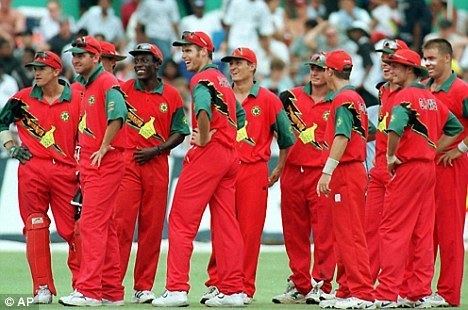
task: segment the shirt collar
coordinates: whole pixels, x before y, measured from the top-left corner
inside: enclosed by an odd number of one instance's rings
[[[150,91],[150,93],[154,93],[161,94],[163,93],[164,86],[162,81],[159,77],[158,79],[157,77],[158,83],[153,90]],[[134,88],[137,90],[145,92],[146,90],[144,89],[142,84],[139,79],[136,79],[135,81]]]
[[[423,89],[424,89],[427,87],[418,80],[414,80],[414,82],[413,80],[409,86],[412,87]]]
[[[256,81],[255,80],[250,90],[249,96],[257,97],[260,89],[260,86],[258,82]]]
[[[86,78],[81,75],[78,75],[76,79],[78,82],[86,86],[93,82],[93,81],[97,79],[97,77],[105,70],[100,62],[92,72],[88,80],[86,80]]]
[[[331,94],[330,95],[330,100],[332,100],[341,92],[347,90],[355,90],[355,87],[349,84],[346,85],[342,87],[343,88],[337,90]]]
[[[58,97],[58,102],[68,101],[68,103],[71,99],[71,90],[69,85],[65,80],[61,79],[58,80],[59,84],[64,86],[64,88],[59,98]],[[41,87],[40,87],[35,84],[32,89],[30,96],[35,98],[39,100],[43,100],[43,91]]]
[[[202,68],[199,72],[204,71],[211,68],[218,69],[218,66],[217,65],[212,63],[209,63],[207,64],[203,67]]]
[[[452,71],[451,75],[435,90],[435,92],[444,91],[444,92],[448,92],[452,86],[457,77],[456,73]],[[430,78],[427,84],[429,87],[434,83],[434,79],[432,78]]]
[[[309,82],[303,87],[303,91],[310,96],[311,96],[313,92],[313,88],[311,82]],[[334,92],[330,90],[326,93],[322,102],[326,102],[334,100],[333,99]]]

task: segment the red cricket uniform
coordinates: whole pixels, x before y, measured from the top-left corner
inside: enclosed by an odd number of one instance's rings
[[[436,210],[434,236],[434,257],[436,257],[439,249],[441,266],[437,289],[438,293],[451,305],[456,306],[460,305],[461,291],[465,253],[463,235],[465,221],[468,174],[468,153],[464,154],[453,162],[453,166],[436,165],[436,181],[435,192]],[[454,72],[450,77],[437,89],[432,94],[443,103],[454,114],[464,127],[464,132],[460,134],[455,143],[449,149],[453,148],[468,135],[468,85],[462,80],[456,77]],[[434,81],[428,81],[430,85]]]
[[[310,82],[303,87],[296,87],[279,95],[298,138],[289,153],[281,179],[281,210],[284,241],[289,260],[289,264],[292,274],[289,278],[301,294],[305,295],[312,289],[311,277],[318,281],[325,281],[321,289],[326,293],[330,293],[336,264],[333,247],[333,236],[329,226],[331,219],[331,208],[327,198],[323,196],[319,197],[315,190],[321,174],[323,164],[321,158],[324,145],[324,137],[327,120],[330,112],[330,97],[320,102],[314,102],[312,95],[313,90]],[[314,258],[311,276],[310,235],[312,231],[314,242]]]
[[[372,282],[374,284],[380,270],[379,229],[384,201],[386,187],[390,179],[390,175],[388,171],[386,154],[387,150],[387,134],[386,130],[391,118],[391,110],[395,104],[394,99],[399,90],[391,90],[387,82],[379,88],[380,107],[379,112],[379,116],[377,130],[375,137],[375,147],[376,153],[374,166],[370,171],[367,189],[365,212],[365,228],[367,245],[370,259],[370,267]]]
[[[169,152],[162,153],[143,165],[138,164],[133,158],[135,150],[157,146],[166,141],[172,134],[179,133],[186,136],[190,132],[184,115],[182,99],[176,89],[170,85],[162,82],[151,92],[144,90],[138,80],[130,80],[122,84],[122,89],[127,95],[127,104],[129,112],[126,122],[125,129],[127,133],[127,146],[124,154],[125,162],[125,171],[118,194],[114,218],[119,239],[121,272],[121,280],[123,281],[126,272],[131,249],[136,220],[138,219],[138,247],[134,271],[134,287],[135,291],[152,290],[159,257],[163,226],[167,203],[169,170],[168,165],[168,158]]]
[[[431,282],[434,270],[433,247],[433,239],[435,203],[434,197],[435,175],[434,159],[435,155],[435,143],[441,134],[443,126],[448,120],[449,112],[445,106],[436,100],[434,96],[420,84],[414,84],[399,91],[395,98],[396,105],[392,111],[392,119],[387,130],[397,132],[401,137],[395,156],[403,162],[397,166],[394,175],[388,184],[384,204],[380,229],[380,249],[381,271],[378,277],[379,284],[375,290],[375,298],[381,300],[396,301],[404,277],[406,264],[409,258],[412,262],[412,274],[407,280],[407,296],[402,296],[414,301],[431,294]],[[408,114],[408,120],[400,134],[396,128],[399,110]],[[410,257],[410,247],[415,256]]]
[[[343,298],[352,296],[365,300],[373,300],[372,287],[369,268],[369,260],[364,230],[364,219],[365,193],[367,182],[367,176],[363,162],[366,157],[366,143],[368,128],[368,120],[364,101],[351,87],[346,86],[336,92],[331,106],[325,134],[325,140],[329,147],[332,145],[337,128],[341,125],[342,119],[335,116],[340,107],[346,108],[352,115],[352,128],[348,143],[339,164],[333,173],[330,183],[331,192],[328,197],[331,208],[337,265],[338,269],[337,280],[339,287],[336,293],[337,297]],[[324,158],[328,157],[329,150],[325,150]]]
[[[239,158],[235,147],[237,127],[236,122],[236,101],[235,96],[225,76],[213,65],[208,65],[191,79],[190,86],[193,96],[197,87],[204,87],[208,89],[211,95],[211,106],[207,107],[211,115],[210,128],[218,130],[213,135],[210,142],[203,147],[194,145],[186,154],[182,171],[178,181],[169,218],[169,248],[167,266],[167,276],[166,289],[170,291],[188,291],[190,287],[188,283],[190,258],[193,250],[193,241],[198,230],[203,213],[208,203],[210,207],[212,226],[212,239],[215,251],[219,281],[218,290],[227,295],[243,292],[243,241],[235,211],[235,185],[237,172],[239,168]],[[198,103],[194,100],[192,123],[193,127],[197,128],[196,116],[198,111]]]
[[[119,90],[119,83],[113,75],[103,70],[102,65],[99,64],[86,82],[80,75],[79,82],[85,85],[81,103],[81,120],[79,126],[79,143],[81,147],[80,163],[80,175],[83,194],[83,204],[80,222],[80,230],[82,241],[82,260],[79,278],[77,282],[76,289],[85,296],[99,300],[103,298],[112,301],[123,300],[123,287],[120,281],[121,277],[118,240],[113,218],[115,203],[120,183],[124,173],[124,165],[122,151],[125,146],[125,133],[121,129],[110,144],[114,149],[109,151],[103,158],[99,167],[91,165],[91,155],[100,149],[109,120],[118,118],[109,118],[117,113],[119,118],[125,119],[126,115],[125,102]]]
[[[255,281],[261,240],[266,214],[268,190],[268,163],[271,153],[270,146],[275,132],[278,132],[278,143],[281,149],[290,147],[295,141],[290,131],[290,126],[280,100],[271,92],[255,82],[247,98],[242,102],[242,106],[246,112],[246,126],[238,131],[236,144],[241,163],[236,182],[236,213],[243,237],[244,245],[244,291],[249,297],[253,297],[255,290]],[[209,278],[206,283],[207,286],[218,286],[218,276],[215,257],[216,248],[214,248],[208,267]]]
[[[27,247],[26,252],[33,281],[33,295],[38,290],[40,286],[47,285],[52,294],[56,295],[51,266],[51,257],[49,245],[49,230],[50,220],[47,213],[50,204],[59,235],[68,242],[70,248],[68,262],[69,267],[72,272],[72,286],[74,287],[79,268],[79,262],[77,256],[74,240],[75,211],[70,202],[78,186],[76,161],[73,156],[75,149],[79,116],[80,94],[74,87],[70,87],[65,81],[58,80],[64,87],[62,94],[56,101],[51,104],[43,99],[42,89],[37,86],[30,87],[23,89],[13,96],[0,113],[0,131],[8,130],[9,125],[14,122],[17,126],[22,145],[27,147],[33,156],[24,164],[20,164],[18,170],[18,193],[20,214],[23,221]]]

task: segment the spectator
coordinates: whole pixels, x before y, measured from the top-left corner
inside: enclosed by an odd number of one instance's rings
[[[156,44],[162,52],[165,59],[170,58],[171,56],[171,42],[174,41],[179,33],[178,26],[180,19],[178,8],[176,0],[144,0],[139,6],[135,13],[136,14],[138,23],[145,25],[146,30],[146,34],[149,38],[151,43]]]
[[[401,18],[400,13],[398,9],[398,5],[397,0],[381,0],[378,6],[374,8],[371,12],[372,18],[372,22],[374,31],[382,33],[386,36],[391,38],[396,37],[398,33],[398,29],[401,22]]]
[[[3,37],[10,41],[10,45],[13,43],[14,35],[17,33],[23,32],[26,28],[26,21],[24,16],[17,10],[11,8],[11,0],[0,0],[0,37]]]
[[[355,20],[347,30],[348,37],[357,45],[357,49],[356,53],[362,58],[362,65],[365,72],[363,79],[365,81],[369,72],[372,68],[373,62],[370,54],[374,52],[374,48],[369,39],[370,35],[370,31],[368,25],[361,21]]]
[[[8,99],[12,96],[19,90],[18,85],[14,78],[7,74],[3,72],[3,68],[4,67],[0,66],[0,110],[4,108],[2,107],[7,103]]]
[[[327,12],[325,7],[321,0],[311,0],[309,5],[307,7],[307,15],[308,19],[315,19],[324,20]]]
[[[270,73],[269,77],[265,79],[261,82],[261,86],[267,88],[271,91],[278,95],[280,93],[291,88],[295,86],[293,82],[287,73],[286,66],[285,62],[278,58],[274,58],[271,62],[270,67]]]
[[[284,8],[280,6],[280,0],[266,0],[272,19],[274,30],[273,37],[278,40],[284,40],[288,42],[292,41],[292,35],[288,33],[286,36],[285,31],[285,12]]]
[[[66,18],[61,18],[59,22],[59,32],[49,40],[48,40],[47,44],[49,45],[49,50],[60,56],[64,47],[69,44],[74,40],[75,36],[71,29],[70,19]]]
[[[305,26],[304,28],[305,23],[308,19],[307,12],[308,7],[307,6],[307,2],[304,0],[294,0],[294,4],[295,14],[294,18],[288,18],[287,23],[287,31],[291,34],[293,39],[304,35],[305,31]]]
[[[140,0],[126,0],[124,4],[122,4],[121,9],[121,16],[122,24],[125,30],[127,29],[127,26],[130,19],[133,14],[137,9],[140,2]]]
[[[189,15],[181,19],[179,29],[181,33],[185,31],[201,31],[206,33],[214,38],[215,35],[223,31],[220,18],[220,12],[216,11],[204,14],[205,8],[205,0],[195,0],[191,2],[192,4],[193,15]]]
[[[29,80],[25,73],[25,71],[20,62],[15,58],[13,54],[13,50],[12,46],[9,41],[3,38],[0,38],[0,68],[3,68],[4,72],[5,73],[12,76],[18,84],[20,88],[31,86],[28,82]]]
[[[18,59],[21,59],[21,67],[25,68],[24,73],[26,78],[25,83],[27,85],[32,85],[35,77],[35,73],[33,68],[29,67],[25,67],[28,64],[33,62],[35,57],[36,51],[34,48],[29,47],[25,47],[22,52],[22,56]]]
[[[370,25],[371,19],[367,11],[356,6],[355,0],[340,0],[339,3],[340,10],[336,12],[330,13],[329,20],[330,24],[337,28],[340,33],[344,34],[351,25],[353,21],[358,20]]]
[[[438,27],[440,31],[430,33],[424,38],[424,42],[437,38],[441,38],[445,39],[451,43],[453,50],[453,58],[458,61],[461,60],[462,55],[464,50],[468,45],[468,38],[457,33],[454,24],[450,21],[446,19],[442,19],[439,23]]]
[[[60,31],[61,24],[63,20],[69,20],[69,25],[73,27],[73,21],[70,17],[66,17],[62,16],[61,6],[59,0],[48,0],[47,6],[48,14],[42,18],[40,22],[39,31],[43,37],[44,41],[49,41],[53,37],[59,33]]]
[[[402,16],[400,30],[399,28],[400,36],[404,41],[409,43],[411,49],[416,51],[420,50],[424,37],[431,32],[431,13],[427,5],[425,0],[400,0],[399,5],[403,11]]]
[[[168,60],[162,67],[162,77],[163,81],[170,84],[174,87],[173,83],[177,78],[181,77],[180,73],[179,72],[179,67],[177,63],[172,60]]]
[[[121,21],[115,14],[113,9],[111,7],[111,0],[99,0],[97,6],[90,7],[81,17],[77,24],[77,28],[83,28],[87,29],[88,33],[93,36],[101,32],[105,37],[106,40],[114,42],[121,41],[124,39],[124,33]]]

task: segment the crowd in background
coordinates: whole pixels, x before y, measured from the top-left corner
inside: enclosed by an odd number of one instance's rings
[[[115,73],[119,79],[126,80],[133,77],[131,58],[128,53],[137,43],[150,42],[157,44],[164,54],[165,60],[161,70],[164,79],[178,88],[185,101],[189,102],[188,81],[192,75],[186,71],[179,52],[170,44],[185,31],[203,31],[211,35],[215,45],[214,62],[220,64],[219,59],[236,47],[243,46],[249,47],[255,51],[259,60],[256,77],[261,84],[277,93],[304,83],[308,78],[308,67],[303,65],[313,53],[341,48],[352,54],[354,66],[351,81],[365,99],[368,106],[378,104],[375,85],[382,80],[378,57],[373,49],[385,38],[402,38],[414,50],[419,50],[425,40],[437,37],[445,38],[453,45],[455,53],[454,71],[461,76],[468,77],[468,11],[454,9],[444,0],[379,0],[223,0],[219,9],[206,12],[204,0],[126,0],[122,5],[119,12],[114,11],[111,0],[80,0],[82,12],[78,21],[64,14],[59,0],[48,0],[47,13],[40,17],[27,15],[29,11],[12,8],[10,0],[0,0],[0,107],[19,89],[33,84],[33,72],[24,68],[24,64],[31,62],[36,51],[49,49],[62,56],[65,63],[64,76],[71,81],[74,75],[70,55],[62,53],[76,37],[88,34],[115,44],[122,55],[128,55],[127,59],[119,63]],[[190,13],[186,16],[180,16],[180,5]]]

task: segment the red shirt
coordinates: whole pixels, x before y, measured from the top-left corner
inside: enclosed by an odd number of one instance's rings
[[[66,85],[60,98],[51,104],[43,100],[43,96],[41,88],[36,86],[23,89],[13,96],[9,104],[15,104],[11,101],[16,99],[21,101],[24,105],[21,118],[16,121],[19,136],[22,142],[30,151],[33,156],[39,158],[52,159],[72,166],[76,165],[74,154],[77,139],[80,105],[80,89],[74,86],[70,87],[66,82],[60,82]]]
[[[340,163],[359,161],[364,162],[366,158],[366,148],[368,129],[368,120],[365,103],[361,96],[350,86],[346,86],[335,93],[330,110],[330,115],[328,119],[325,135],[325,140],[328,145],[328,149],[324,153],[324,158],[327,158],[335,136],[336,116],[336,111],[339,107],[344,106],[352,113],[353,117],[351,136],[341,159],[340,158]]]
[[[309,83],[302,87],[297,87],[281,93],[280,98],[291,122],[297,138],[296,142],[289,152],[287,160],[287,164],[303,166],[318,167],[323,167],[322,152],[325,147],[324,140],[326,126],[330,111],[330,98],[326,98],[320,102],[314,102],[312,95],[312,85]]]

